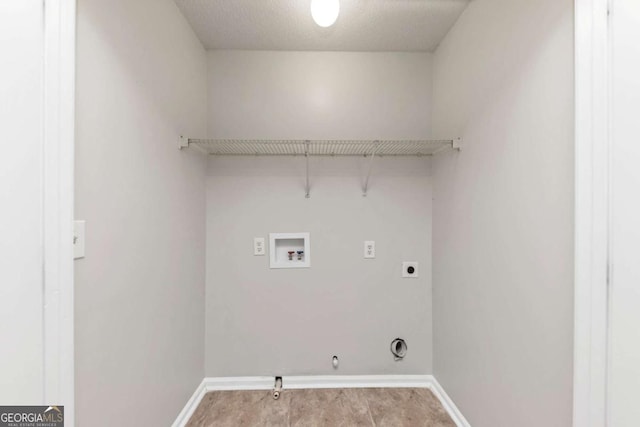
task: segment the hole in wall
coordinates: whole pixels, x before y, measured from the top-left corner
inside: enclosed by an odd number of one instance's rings
[[[395,360],[399,360],[403,359],[406,355],[407,349],[406,341],[400,338],[397,338],[392,341],[391,346],[391,351],[394,356]]]

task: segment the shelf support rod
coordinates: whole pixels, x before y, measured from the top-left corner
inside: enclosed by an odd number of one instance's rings
[[[189,141],[188,137],[187,137],[180,135],[179,140],[179,149],[181,150],[189,147]]]
[[[306,179],[305,194],[305,198],[310,198],[310,193],[309,172],[309,141],[305,141],[305,149],[306,171]]]
[[[436,155],[442,153],[442,152],[455,151],[461,151],[462,138],[456,138],[452,140],[446,145],[436,150],[432,153],[432,155]]]
[[[367,176],[364,184],[363,191],[363,197],[367,197],[368,188],[369,186],[369,182],[375,156],[378,146],[378,141],[375,141],[370,160],[369,165]]]

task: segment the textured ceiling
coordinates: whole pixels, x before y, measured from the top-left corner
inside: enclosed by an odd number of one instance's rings
[[[310,0],[174,0],[206,48],[213,49],[290,50],[375,51],[433,51],[451,27],[470,0],[340,0],[341,11],[337,21],[331,28],[321,28],[315,24],[310,14]]]

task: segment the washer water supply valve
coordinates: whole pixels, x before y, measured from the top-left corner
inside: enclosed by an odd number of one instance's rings
[[[297,251],[298,260],[302,260],[302,259],[304,252],[305,251]]]
[[[282,391],[282,377],[276,377],[275,379],[275,383],[273,392],[273,396],[274,400],[280,399],[279,398]]]
[[[401,360],[406,356],[407,348],[406,342],[402,339],[401,338],[397,338],[392,341],[391,346],[391,351],[394,356],[394,360],[399,361],[397,360]]]
[[[289,260],[293,260],[293,256],[295,253],[295,251],[288,251],[288,256]]]

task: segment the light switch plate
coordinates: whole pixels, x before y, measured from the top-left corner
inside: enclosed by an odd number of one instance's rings
[[[73,239],[74,255],[74,259],[79,259],[85,257],[85,228],[86,222],[83,220],[74,221]]]
[[[375,241],[365,241],[364,244],[364,258],[367,259],[371,259],[375,258]]]
[[[403,262],[402,265],[402,277],[405,278],[418,278],[419,276],[419,263],[417,262]]]
[[[257,256],[261,256],[265,255],[266,250],[265,247],[265,238],[254,238],[254,255]]]

